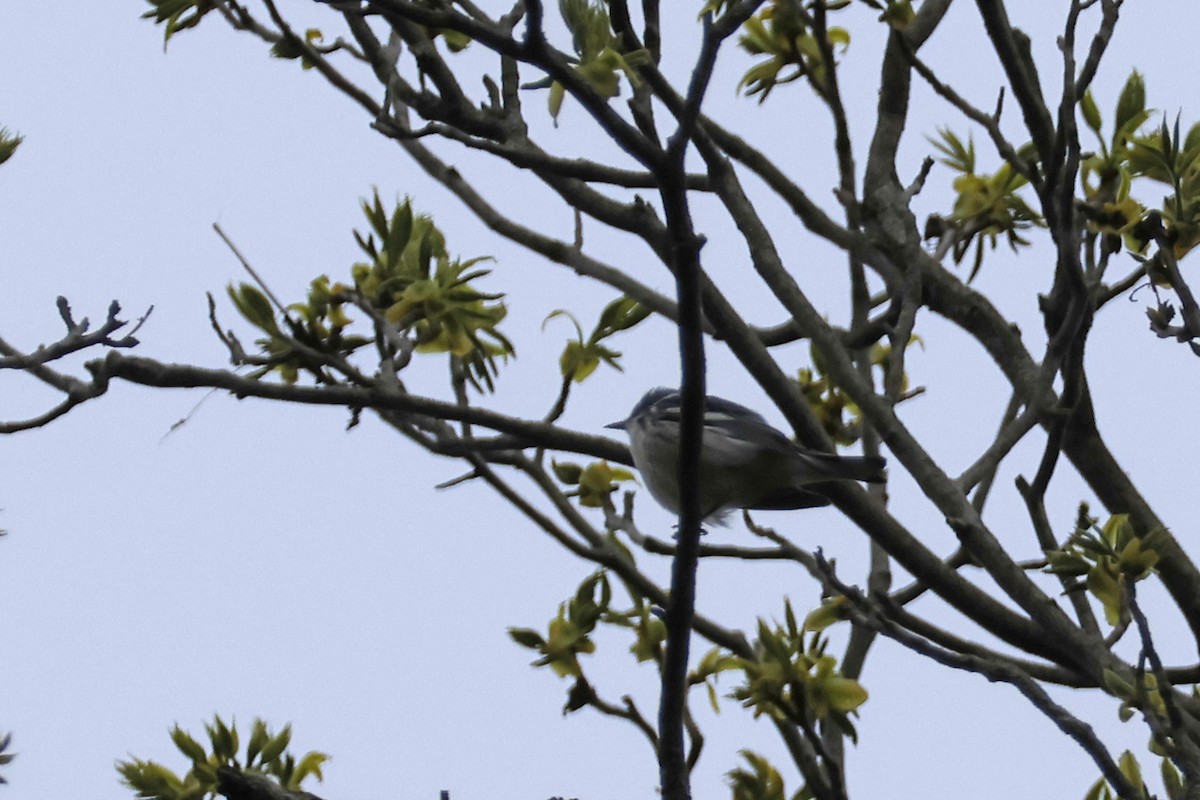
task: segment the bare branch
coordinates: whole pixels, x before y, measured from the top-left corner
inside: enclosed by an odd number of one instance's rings
[[[1003,2],[999,0],[977,0],[976,3],[990,39],[1009,80],[1009,84],[1017,100],[1041,162],[1046,165],[1055,161],[1054,150],[1055,128],[1041,90],[1036,69],[1029,48],[1028,37],[1011,26]],[[1051,183],[1057,177],[1048,174]]]
[[[938,78],[934,72],[921,58],[906,45],[902,45],[901,51],[914,69],[938,95],[942,97],[969,119],[980,125],[985,131],[1002,158],[1036,187],[1041,184],[1041,176],[1022,158],[1018,155],[1017,150],[1006,138],[1000,128],[1000,119],[999,106],[994,114],[988,114],[973,105],[947,84]]]
[[[1114,32],[1119,16],[1120,8],[1125,0],[1102,0],[1102,21],[1093,38],[1086,58],[1077,78],[1074,93],[1078,97],[1082,97],[1089,87],[1093,79]]]
[[[529,447],[568,450],[626,464],[632,463],[625,446],[607,438],[570,431],[550,425],[511,417],[489,410],[448,403],[404,393],[387,386],[364,387],[341,385],[319,386],[290,385],[257,380],[228,371],[173,364],[111,352],[105,359],[88,362],[87,367],[102,386],[114,377],[141,385],[165,388],[191,388],[202,387],[223,389],[239,397],[255,397],[293,403],[379,409],[471,423],[512,435]]]

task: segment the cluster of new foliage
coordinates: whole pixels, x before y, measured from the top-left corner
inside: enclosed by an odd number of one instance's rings
[[[1108,302],[1142,285],[1151,291],[1150,330],[1200,351],[1200,309],[1178,264],[1200,241],[1200,129],[1148,108],[1143,76],[1132,72],[1107,116],[1091,87],[1119,19],[1122,0],[1063,0],[1059,40],[1065,83],[1059,99],[1045,94],[1026,34],[1013,26],[1000,0],[977,0],[978,17],[1007,80],[993,112],[975,107],[919,55],[949,9],[950,0],[712,0],[696,7],[699,47],[674,8],[662,20],[657,0],[632,10],[624,0],[560,0],[557,19],[535,0],[520,0],[498,17],[466,0],[358,0],[322,3],[343,35],[294,30],[273,1],[149,0],[168,40],[212,17],[265,43],[274,57],[295,60],[363,108],[374,126],[498,235],[604,286],[614,295],[589,334],[569,309],[552,313],[576,328],[558,360],[562,388],[541,420],[522,419],[480,406],[516,349],[500,328],[508,311],[482,258],[456,258],[442,231],[407,199],[390,207],[376,194],[362,204],[369,230],[355,235],[364,257],[342,276],[317,276],[303,300],[285,304],[247,263],[252,281],[228,288],[235,309],[256,331],[252,347],[221,326],[211,297],[212,324],[240,372],[173,365],[130,356],[116,305],[94,332],[60,302],[67,335],[29,355],[0,340],[0,368],[24,370],[65,395],[60,406],[2,430],[36,427],[103,393],[114,379],[152,386],[209,386],[248,396],[369,410],[427,451],[456,458],[554,541],[596,568],[542,629],[512,628],[512,640],[538,654],[534,664],[570,681],[565,711],[591,710],[629,722],[651,745],[667,800],[682,800],[705,739],[688,703],[696,686],[718,707],[717,675],[734,679],[728,696],[774,725],[802,785],[788,794],[781,769],[749,749],[727,778],[737,800],[848,797],[844,752],[868,693],[858,680],[873,640],[883,635],[939,664],[1013,685],[1092,758],[1101,774],[1088,799],[1150,797],[1134,754],[1112,755],[1093,730],[1049,697],[1047,686],[1090,688],[1111,695],[1123,719],[1143,719],[1170,799],[1195,796],[1200,780],[1200,669],[1162,663],[1136,592],[1140,581],[1160,580],[1187,628],[1200,637],[1200,573],[1109,451],[1096,422],[1082,354],[1094,317]],[[696,510],[685,507],[677,540],[640,531],[630,497],[616,494],[633,476],[622,444],[558,426],[573,390],[603,365],[621,369],[612,341],[652,315],[672,320],[680,329],[685,421],[703,399],[703,345],[727,347],[790,421],[801,444],[818,449],[857,444],[872,455],[885,447],[957,536],[958,550],[937,555],[889,512],[882,488],[829,487],[833,505],[865,532],[871,567],[860,586],[846,581],[824,557],[745,517],[761,546],[728,546],[699,540]],[[995,438],[961,475],[949,476],[909,430],[896,408],[924,390],[911,387],[904,363],[920,314],[941,316],[976,340],[1012,389]],[[751,62],[735,89],[767,110],[801,89],[829,111],[838,208],[827,212],[782,165],[721,124],[707,99],[718,51],[730,42]],[[151,761],[122,762],[118,771],[139,796],[176,800],[232,792],[230,781],[269,779],[289,792],[319,772],[324,755],[286,756],[288,729],[274,736],[258,721],[240,763],[236,731],[218,720],[208,727],[211,754],[176,727],[171,737],[193,765],[183,779]],[[801,621],[784,599],[781,622],[762,618],[753,632],[725,626],[694,599],[698,558],[791,561],[809,572],[822,600]],[[952,207],[918,222],[911,205],[931,174],[932,156],[905,185],[896,158],[915,80],[923,81],[990,142],[995,169],[987,172],[972,135],[922,122],[933,150],[954,174]],[[1056,254],[1040,303],[1046,346],[1036,354],[972,282],[1000,240],[1019,252],[1037,242]],[[755,326],[722,294],[689,209],[697,198],[716,202],[742,237],[750,265],[786,314],[775,326]],[[444,160],[449,146],[488,156],[554,193],[576,216],[574,239],[560,239],[508,215]],[[797,224],[845,253],[852,312],[843,326],[831,325],[774,242]],[[1017,483],[1038,558],[1020,560],[1001,544],[982,516],[998,468],[1038,428],[1046,433],[1041,457]],[[856,25],[882,28],[879,110],[868,148],[857,152],[838,74]],[[660,673],[660,708],[646,715],[629,695],[611,700],[586,674],[601,625],[629,633],[631,654]],[[585,223],[632,234],[677,286],[670,297],[584,246]],[[1081,502],[1073,529],[1055,530],[1046,491],[1064,463],[1080,475],[1106,513],[1096,516]],[[572,155],[553,135],[569,99],[620,154],[618,164]],[[448,359],[449,400],[412,389],[404,371],[423,353]],[[911,601],[932,593],[964,617],[963,631],[942,628],[911,610]],[[760,217],[745,178],[795,217],[788,231],[775,231]],[[90,348],[107,349],[83,380],[50,368],[56,358]],[[787,372],[773,348],[808,340],[812,367]],[[691,68],[679,83],[660,68],[669,48],[687,48]],[[640,558],[673,560],[671,586],[651,579]],[[824,631],[837,622],[851,626],[845,651],[837,656]],[[495,72],[458,60],[483,50],[495,59]],[[968,567],[986,571],[996,595],[962,576]],[[1020,124],[1001,123],[1005,97],[1018,105]],[[21,140],[0,130],[0,163]],[[688,661],[692,638],[709,642],[704,656]],[[908,586],[890,586],[894,565],[912,578]],[[1095,33],[1079,42],[1079,21],[1091,16]],[[1117,652],[1128,632],[1137,657]]]
[[[282,307],[267,288],[246,284],[229,288],[229,295],[241,315],[266,335],[255,342],[260,353],[243,356],[243,363],[258,365],[254,378],[276,370],[287,384],[295,384],[303,371],[319,383],[333,380],[327,370],[350,369],[348,359],[352,353],[375,342],[375,337],[346,333],[352,322],[346,307],[358,308],[376,327],[390,333],[380,360],[394,373],[403,370],[415,353],[450,353],[461,373],[476,389],[491,388],[493,377],[498,371],[497,358],[513,354],[512,343],[496,328],[507,313],[499,294],[482,293],[471,284],[490,273],[475,267],[487,258],[450,259],[443,235],[428,216],[414,214],[410,201],[398,204],[389,215],[376,195],[362,206],[372,228],[365,238],[357,230],[354,236],[369,261],[357,263],[351,269],[352,283],[333,283],[325,274],[313,280],[307,300]],[[221,335],[236,353],[244,353],[232,332]]]
[[[176,747],[192,764],[182,779],[168,768],[155,762],[136,759],[117,762],[117,769],[125,783],[137,793],[137,797],[158,800],[197,800],[218,795],[229,797],[268,797],[272,787],[279,787],[289,793],[298,793],[302,782],[308,777],[322,778],[321,768],[329,756],[312,750],[298,759],[287,751],[292,736],[290,725],[273,734],[264,721],[256,719],[246,746],[244,761],[239,759],[239,735],[235,724],[227,724],[217,715],[212,723],[205,726],[211,749],[211,753],[178,725],[169,733]]]

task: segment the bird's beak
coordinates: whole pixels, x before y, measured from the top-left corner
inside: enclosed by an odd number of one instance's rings
[[[627,420],[621,420],[623,421],[614,422],[609,424],[604,427],[608,429],[612,429],[625,430],[627,426]]]

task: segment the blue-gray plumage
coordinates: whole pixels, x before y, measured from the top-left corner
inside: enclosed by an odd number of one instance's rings
[[[810,450],[797,445],[753,410],[719,397],[705,397],[704,436],[698,472],[703,519],[722,525],[724,516],[733,509],[784,510],[828,505],[831,501],[818,490],[821,483],[837,480],[884,482],[885,459],[874,456],[842,456]],[[680,393],[675,389],[659,388],[647,392],[626,419],[606,426],[626,431],[629,436],[633,460],[652,496],[669,511],[679,513],[678,475],[680,410]]]

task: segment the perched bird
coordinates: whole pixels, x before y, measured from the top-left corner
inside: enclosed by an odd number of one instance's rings
[[[874,456],[842,456],[805,449],[795,443],[751,409],[718,397],[706,396],[703,426],[703,441],[698,469],[702,519],[723,525],[726,514],[733,509],[775,510],[799,509],[828,505],[831,501],[818,490],[821,483],[837,480],[884,482],[885,459]],[[666,509],[679,513],[678,463],[680,446],[681,396],[677,389],[659,388],[647,392],[626,419],[605,426],[627,432],[634,462],[652,496]]]

